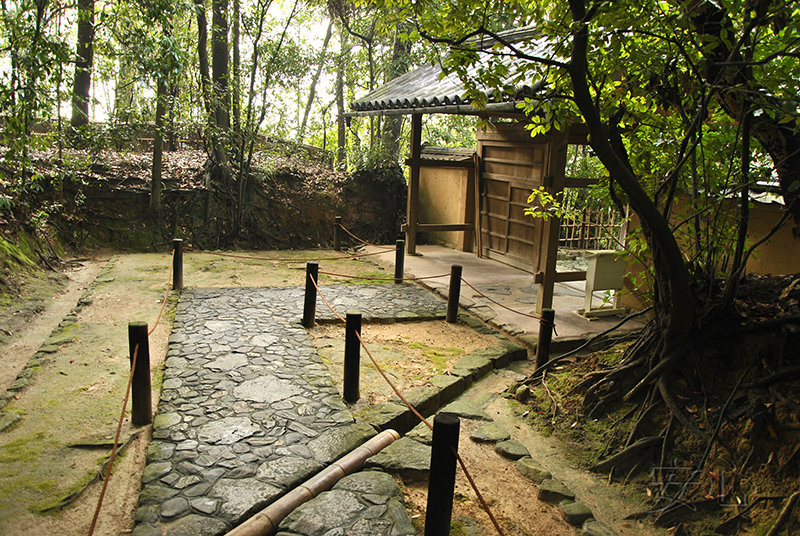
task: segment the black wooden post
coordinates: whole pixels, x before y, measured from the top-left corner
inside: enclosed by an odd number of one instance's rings
[[[142,426],[152,423],[150,363],[148,333],[148,328],[146,322],[130,322],[128,326],[129,330],[129,347],[131,363],[133,367],[134,354],[136,354],[136,363],[132,373],[133,377],[131,385],[132,408],[131,413],[131,423]]]
[[[396,242],[396,247],[395,270],[394,280],[395,284],[401,284],[404,274],[404,258],[405,240],[399,239]]]
[[[335,220],[333,232],[333,249],[336,251],[341,251],[341,228],[342,216],[335,216]]]
[[[462,266],[458,265],[452,265],[451,268],[450,282],[446,318],[446,323],[457,323],[460,295],[460,290],[462,271]]]
[[[550,348],[552,339],[552,335],[554,327],[555,310],[550,308],[543,308],[540,323],[535,366],[535,370],[543,366],[549,361],[550,355]]]
[[[306,282],[302,325],[308,329],[314,327],[315,323],[316,301],[317,294],[316,287],[314,283],[318,283],[318,262],[311,261],[307,263],[306,274]]]
[[[362,316],[360,312],[352,310],[347,312],[346,317],[345,351],[344,358],[343,397],[346,402],[353,403],[357,401],[360,397],[359,386],[360,352],[361,344],[357,334],[361,333]]]
[[[460,423],[459,419],[456,415],[449,413],[442,413],[434,417],[434,424],[430,466],[425,528],[424,536],[448,536],[450,532],[456,471],[456,453],[458,446]]]
[[[183,287],[183,239],[173,239],[173,284],[172,286],[173,290],[181,290]]]

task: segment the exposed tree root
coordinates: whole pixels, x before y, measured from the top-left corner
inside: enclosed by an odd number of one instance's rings
[[[765,536],[778,536],[779,533],[782,526],[790,517],[800,496],[800,491],[796,491],[790,496],[781,512],[775,522]]]
[[[781,500],[787,497],[784,496],[760,496],[755,498],[744,508],[740,511],[736,515],[717,526],[714,532],[716,534],[730,535],[738,533],[741,524],[746,521],[746,515],[753,507],[763,501],[772,500]]]
[[[551,391],[548,387],[545,380],[545,374],[543,372],[541,380],[542,385],[546,392],[551,402],[552,410],[552,419],[554,422],[557,417],[558,413],[558,404]]]
[[[623,422],[627,420],[637,409],[643,409],[644,404],[641,406],[636,406],[627,412],[620,418],[611,425],[612,432],[610,437],[606,443],[605,447],[600,453],[598,457],[599,458],[603,457],[610,447],[616,437],[617,433],[620,429],[619,425]],[[625,446],[629,446],[627,443]]]
[[[643,410],[632,428],[626,441],[625,446],[626,447],[630,446],[634,440],[643,423],[647,422],[658,407],[660,407],[660,400],[656,400],[644,405]],[[655,390],[653,394],[655,395]]]
[[[637,359],[602,372],[597,374],[600,378],[597,382],[589,386],[584,395],[584,407],[594,404],[590,397],[596,392],[601,392],[600,389],[609,383],[613,385],[621,382],[632,371],[643,364],[644,360],[644,355]],[[574,392],[578,392],[578,388],[571,390]]]
[[[608,417],[602,426],[608,427],[600,457],[613,453],[595,464],[590,470],[609,473],[609,479],[628,481],[651,462],[656,469],[653,479],[659,483],[655,507],[638,518],[654,516],[657,525],[674,527],[690,511],[715,511],[729,503],[750,509],[754,467],[759,471],[759,477],[795,478],[800,446],[794,446],[794,432],[800,428],[800,404],[797,400],[796,384],[800,374],[797,330],[781,326],[798,324],[797,315],[743,324],[744,318],[768,318],[769,309],[759,301],[739,316],[706,318],[705,327],[679,340],[666,336],[667,316],[651,320],[614,366],[593,362],[576,364],[586,373],[559,399],[566,408],[577,408],[578,418],[598,418],[616,411],[613,421]],[[526,379],[527,385],[541,381],[547,369],[580,351],[576,349],[557,358]],[[785,522],[800,499],[795,494],[774,525],[785,527]],[[789,314],[797,312],[797,285],[789,289],[796,294],[780,304]],[[734,530],[744,518],[737,515],[718,531]],[[675,446],[687,441],[691,448],[674,451]],[[558,395],[546,390],[552,401]]]
[[[110,460],[107,460],[101,467],[91,480],[79,490],[63,498],[59,504],[43,510],[42,513],[55,510],[60,510],[72,503],[86,491],[91,486],[96,482],[103,480],[105,473],[106,475],[107,466]],[[118,454],[124,451],[144,430],[140,430],[130,435],[126,441],[116,450]],[[77,448],[99,448],[99,445],[76,444],[71,446]]]
[[[686,513],[693,512],[713,512],[721,510],[720,502],[715,498],[684,502],[680,501],[674,501],[669,505],[659,511],[657,516],[654,521],[654,526],[670,527],[676,524],[678,519]]]
[[[743,385],[746,388],[767,386],[772,384],[790,380],[800,376],[800,367],[794,367],[787,369],[785,369],[776,373],[752,382],[749,382]]]
[[[638,312],[628,315],[615,325],[608,329],[589,338],[585,343],[570,351],[557,357],[551,359],[537,370],[533,375],[526,379],[524,383],[529,384],[538,380],[540,374],[543,374],[552,367],[559,363],[589,347],[597,341],[618,329],[628,321],[646,314],[652,311],[653,307],[650,306]]]
[[[669,408],[673,416],[687,429],[699,438],[705,442],[709,442],[709,437],[707,433],[698,428],[684,412],[675,400],[666,382],[665,376],[661,376],[658,380],[657,384],[662,398]]]
[[[646,451],[653,448],[660,447],[663,441],[663,437],[647,437],[639,440],[622,451],[595,465],[589,469],[594,472],[604,472],[609,470],[613,467],[618,469],[630,466],[638,462]]]

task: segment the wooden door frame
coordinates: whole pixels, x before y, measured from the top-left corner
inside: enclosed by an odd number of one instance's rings
[[[546,135],[533,138],[525,131],[505,129],[501,136],[478,140],[476,171],[476,191],[482,195],[484,182],[483,146],[487,144],[495,146],[505,145],[511,147],[521,144],[545,144],[542,185],[548,194],[555,196],[563,190],[565,185],[565,171],[568,145],[571,140],[569,131],[551,131]],[[554,283],[561,280],[556,273],[556,265],[560,227],[560,219],[551,217],[542,222],[537,238],[538,246],[533,248],[533,257],[530,264],[520,262],[512,256],[507,256],[492,255],[487,246],[478,251],[487,250],[486,256],[495,260],[533,273],[533,281],[537,286],[538,293],[536,311],[541,314],[542,308],[552,308],[554,293]],[[479,224],[477,230],[482,236],[482,218],[479,212],[477,217]]]
[[[533,281],[538,287],[536,310],[540,313],[543,308],[552,308],[555,282],[580,280],[579,273],[556,274],[556,267],[560,222],[558,218],[552,217],[543,221],[538,248],[533,248],[534,253],[529,266],[520,266],[519,262],[514,263],[514,256],[501,259],[489,256],[499,262],[503,262],[524,270],[533,270]],[[565,172],[568,144],[586,143],[582,125],[569,126],[563,131],[551,131],[546,135],[533,138],[524,130],[504,129],[502,138],[498,137],[497,141],[529,143],[546,143],[547,147],[543,167],[543,185],[547,193],[554,196],[563,191],[565,184]],[[413,113],[412,118],[410,146],[410,172],[408,188],[407,221],[405,226],[407,254],[416,255],[417,234],[420,230],[419,219],[419,183],[421,159],[422,113]],[[475,158],[475,232],[477,253],[479,257],[483,256],[481,205],[481,196],[483,181],[482,142],[479,138]]]

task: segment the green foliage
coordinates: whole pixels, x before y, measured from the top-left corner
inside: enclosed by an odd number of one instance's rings
[[[602,122],[619,135],[631,172],[674,229],[675,239],[700,278],[715,278],[724,271],[735,245],[738,207],[734,197],[740,185],[741,127],[738,117],[731,117],[730,105],[708,95],[718,81],[708,79],[707,62],[716,49],[735,48],[737,54],[752,56],[753,88],[758,88],[754,115],[782,124],[795,125],[795,134],[800,133],[800,101],[796,93],[796,80],[800,79],[800,64],[793,52],[800,37],[800,28],[789,23],[800,14],[797,3],[768,3],[750,11],[735,0],[701,3],[696,8],[719,7],[732,24],[716,37],[698,33],[693,15],[682,2],[649,0],[642,2],[586,2],[589,13],[586,77],[594,109]],[[527,127],[533,137],[563,127],[571,121],[584,121],[574,99],[570,56],[574,35],[581,25],[572,23],[571,5],[564,1],[513,2],[461,0],[444,4],[430,1],[398,0],[390,3],[379,0],[366,3],[391,12],[388,24],[413,19],[416,30],[407,34],[408,40],[427,41],[431,61],[441,60],[446,72],[456,74],[467,84],[467,93],[478,107],[487,102],[487,89],[501,96],[523,81],[539,88],[538,94],[528,96],[521,107],[531,120]],[[534,191],[529,202],[537,204],[526,212],[539,217],[568,217],[572,208],[610,209],[614,198],[624,205],[629,197],[595,160],[571,155],[567,175],[597,177],[602,180],[585,195],[570,193],[558,200],[543,190]],[[773,180],[776,162],[767,151],[752,143],[749,182]],[[534,21],[538,37],[510,44],[495,43],[490,50],[481,51],[479,39],[486,43],[496,31],[521,28]],[[648,243],[632,229],[629,235],[629,253],[650,265]],[[651,278],[651,267],[635,278]],[[798,189],[790,180],[786,190]],[[730,87],[733,94],[742,88]]]
[[[427,143],[434,146],[457,147],[474,147],[476,144],[476,119],[470,116],[450,115],[431,115],[426,117],[423,126],[423,143]]]
[[[547,191],[543,185],[532,191],[531,195],[527,198],[527,203],[535,205],[533,207],[524,209],[524,213],[529,216],[541,218],[547,220],[551,217],[555,217],[560,219],[569,218],[574,218],[580,216],[580,211],[574,208],[569,207]]]
[[[12,193],[16,194],[29,183],[27,170],[30,166],[30,150],[44,144],[32,132],[36,120],[52,115],[55,89],[60,81],[60,67],[69,60],[68,45],[62,40],[60,7],[41,0],[22,0],[3,7],[0,17],[0,38],[7,62],[0,80],[0,114],[3,118],[3,127],[0,131],[0,151],[6,177],[12,184]]]

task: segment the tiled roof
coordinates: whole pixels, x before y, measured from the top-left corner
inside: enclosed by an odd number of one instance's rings
[[[427,161],[456,162],[468,163],[472,162],[475,149],[473,148],[447,147],[433,146],[422,144],[420,158]]]
[[[428,113],[474,113],[478,111],[472,106],[463,83],[455,73],[442,76],[443,71],[440,65],[425,65],[390,81],[384,85],[352,103],[349,107],[358,115],[366,113],[412,113],[417,111]],[[534,96],[540,89],[542,85],[540,80],[529,80],[517,81],[516,70],[512,67],[517,58],[482,53],[479,60],[468,68],[469,78],[475,78],[480,69],[485,68],[490,59],[501,62],[509,68],[509,74],[501,85],[513,87],[513,91],[498,95],[493,88],[484,90],[488,101],[487,109],[501,109],[511,112],[516,111],[515,104],[527,97]],[[542,56],[546,55],[550,45],[548,40],[538,35],[534,28],[528,27],[501,34],[503,38],[513,43],[528,54]],[[489,49],[495,42],[485,39],[480,44],[483,49]]]

